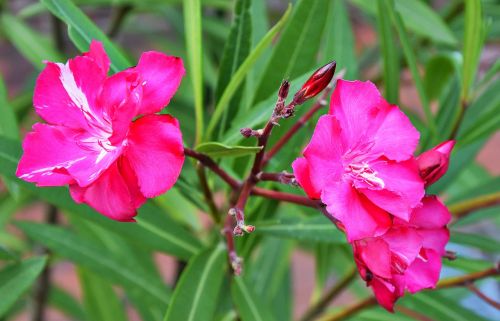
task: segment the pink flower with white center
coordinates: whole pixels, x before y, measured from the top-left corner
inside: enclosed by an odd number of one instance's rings
[[[19,163],[16,175],[22,179],[40,186],[56,186],[69,185],[71,195],[76,202],[88,204],[104,215],[119,221],[133,221],[137,209],[146,199],[163,193],[172,187],[179,175],[184,161],[183,141],[178,121],[170,115],[155,115],[168,103],[175,93],[185,72],[181,59],[153,51],[143,53],[137,66],[107,77],[110,62],[101,43],[93,40],[89,52],[71,59],[66,64],[49,62],[36,81],[33,101],[36,112],[48,124],[38,123],[33,126],[33,131],[28,133],[23,143],[24,153]]]
[[[394,217],[394,225],[382,236],[359,240],[352,243],[355,259],[360,275],[372,289],[379,303],[388,310],[392,312],[394,303],[398,298],[404,295],[405,290],[414,293],[423,289],[435,287],[438,281],[441,269],[441,258],[445,253],[445,246],[449,239],[449,232],[446,226],[451,217],[450,213],[443,203],[435,196],[426,196],[422,201],[422,207],[417,208],[411,213],[409,222]]]
[[[296,178],[310,198],[319,199],[326,205],[329,213],[343,224],[350,242],[369,237],[376,237],[386,232],[393,223],[388,212],[407,221],[413,209],[419,205],[424,193],[423,182],[419,175],[417,164],[412,156],[419,139],[419,133],[397,106],[388,104],[381,96],[376,87],[370,82],[339,80],[331,99],[329,115],[324,115],[319,119],[310,142],[303,152],[304,157],[296,159],[292,165]]]

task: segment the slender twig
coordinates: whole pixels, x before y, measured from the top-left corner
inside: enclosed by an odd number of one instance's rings
[[[326,99],[331,91],[332,87],[329,85],[321,96],[307,112],[295,122],[293,126],[287,131],[265,155],[263,160],[262,167],[265,167],[275,154],[282,149],[285,144],[289,142],[292,137],[314,116],[314,114],[327,104]]]
[[[500,275],[500,267],[498,263],[495,267],[485,270],[457,277],[450,278],[442,280],[437,284],[435,290],[440,289],[453,287],[458,286],[464,286],[472,282],[489,277],[494,276]],[[325,317],[320,320],[323,321],[338,321],[343,320],[355,314],[361,310],[365,308],[373,306],[377,304],[376,298],[372,296],[365,299],[352,305],[347,307],[339,312]]]
[[[295,178],[294,174],[283,171],[284,172],[274,173],[262,172],[257,175],[257,178],[261,181],[273,181],[278,182],[283,184],[299,186]]]
[[[300,319],[302,321],[308,321],[313,320],[325,310],[328,306],[343,290],[347,288],[350,283],[355,279],[357,270],[354,266],[347,274],[344,278],[340,280],[337,284],[327,291],[315,304],[310,307]]]
[[[201,163],[198,163],[196,168],[201,187],[204,195],[205,200],[207,203],[209,207],[209,212],[212,218],[216,223],[220,223],[220,215],[214,200],[213,194],[207,180],[205,172],[205,168],[203,167]]]
[[[456,203],[448,207],[450,211],[456,219],[460,219],[477,210],[488,207],[494,206],[500,204],[500,192],[490,194],[481,196],[471,199]]]
[[[108,37],[113,38],[117,36],[121,28],[126,17],[131,11],[133,8],[133,6],[129,4],[125,4],[117,7],[113,14],[113,15],[108,32]]]
[[[396,307],[395,306],[395,310],[412,318],[413,319],[421,321],[434,321],[434,320],[419,312],[401,305]]]
[[[482,292],[471,282],[467,284],[466,283],[466,287],[473,292],[480,298],[487,303],[494,307],[498,310],[500,310],[500,303],[495,301],[489,297],[487,296]]]
[[[239,188],[241,183],[237,180],[232,177],[225,171],[217,165],[213,159],[206,155],[195,151],[189,148],[185,147],[184,152],[186,156],[193,158],[197,160],[206,167],[216,174],[229,185],[233,188]]]
[[[307,197],[302,196],[294,194],[277,191],[254,187],[252,190],[252,195],[261,196],[266,198],[273,199],[296,204],[308,207],[315,208],[320,208],[323,206],[321,202],[317,200],[312,200]]]
[[[34,298],[33,308],[33,312],[31,318],[32,321],[45,321],[45,312],[49,294],[50,290],[51,268],[49,264],[47,264],[42,272],[39,277],[36,285],[34,291],[33,300]],[[48,204],[45,221],[50,224],[57,224],[57,209],[55,206]],[[41,255],[50,255],[51,251],[47,248],[41,245],[37,251]]]

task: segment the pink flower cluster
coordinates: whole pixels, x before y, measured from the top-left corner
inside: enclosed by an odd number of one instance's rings
[[[48,124],[36,123],[23,142],[24,153],[18,165],[17,176],[29,182],[34,182],[39,186],[56,186],[69,185],[71,195],[76,202],[88,204],[104,215],[119,221],[133,221],[137,209],[147,198],[156,196],[171,188],[179,176],[184,160],[184,148],[178,121],[170,115],[157,115],[174,95],[185,72],[181,59],[153,51],[143,53],[136,67],[130,68],[108,77],[110,62],[101,43],[95,41],[90,44],[90,51],[70,60],[66,64],[49,62],[36,81],[33,100],[36,111]]]
[[[310,198],[319,199],[325,204],[328,215],[345,232],[352,247],[360,275],[373,290],[378,302],[388,310],[392,311],[394,302],[407,290],[413,293],[422,289],[434,287],[438,280],[441,268],[441,260],[449,235],[446,225],[450,219],[450,213],[437,197],[425,195],[424,187],[436,181],[446,172],[448,161],[454,142],[448,141],[417,157],[413,157],[419,138],[419,133],[398,107],[387,103],[381,96],[376,87],[370,82],[339,80],[332,96],[329,113],[320,117],[311,140],[303,152],[304,157],[296,159],[292,165],[296,178]]]

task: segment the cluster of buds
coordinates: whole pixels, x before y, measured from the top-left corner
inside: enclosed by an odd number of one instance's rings
[[[228,214],[235,217],[236,221],[236,226],[235,226],[233,231],[233,235],[237,236],[241,236],[245,233],[252,233],[255,229],[256,228],[252,225],[246,225],[244,219],[244,215],[242,210],[237,208],[231,208],[228,212]]]

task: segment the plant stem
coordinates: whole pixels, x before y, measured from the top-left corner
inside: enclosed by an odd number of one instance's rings
[[[478,280],[493,276],[497,276],[500,275],[500,264],[497,264],[495,267],[485,270],[468,274],[462,276],[445,279],[441,281],[437,284],[435,290],[440,289],[453,287],[458,286],[464,286]],[[338,321],[343,320],[347,318],[368,307],[373,306],[377,304],[376,298],[372,296],[365,299],[350,306],[337,313],[327,316],[321,319],[321,321]]]
[[[273,156],[282,149],[285,144],[289,142],[292,137],[313,117],[316,112],[326,105],[326,99],[330,92],[332,87],[328,86],[325,90],[321,96],[309,110],[282,136],[270,150],[269,152],[265,154],[263,162],[261,167],[265,167]]]
[[[421,321],[434,321],[434,320],[419,312],[401,305],[396,307],[395,306],[395,310],[412,318],[413,319]]]
[[[317,200],[312,200],[307,197],[302,196],[294,194],[277,191],[255,187],[251,191],[253,196],[254,195],[286,202],[300,205],[313,208],[319,208],[323,206],[321,202]]]
[[[352,267],[345,277],[341,279],[338,283],[326,292],[314,305],[310,307],[300,319],[300,321],[309,321],[313,320],[326,309],[331,302],[355,279],[357,270],[356,267]]]
[[[216,223],[220,223],[220,219],[219,212],[216,205],[215,204],[212,191],[211,190],[206,177],[205,170],[201,163],[196,164],[196,168],[201,187],[204,195],[205,200],[207,203],[209,207],[209,212],[212,218]]]
[[[213,159],[206,155],[195,151],[189,148],[185,147],[184,152],[186,156],[193,158],[199,161],[202,165],[206,167],[216,174],[230,186],[235,189],[239,187],[241,183],[237,180],[232,177],[225,171],[217,165],[217,164]]]
[[[493,194],[484,195],[468,200],[462,201],[449,206],[450,211],[456,219],[460,219],[477,210],[488,207],[500,204],[500,192],[492,193]]]
[[[271,181],[278,182],[284,184],[290,185],[294,185],[298,186],[298,184],[293,173],[288,173],[284,171],[285,172],[273,173],[262,172],[257,175],[257,178],[261,181]]]
[[[125,4],[117,7],[113,14],[113,17],[109,28],[108,35],[111,39],[117,36],[121,28],[126,17],[130,12],[133,8],[133,6],[129,4]]]
[[[453,125],[452,130],[450,134],[449,139],[456,139],[456,137],[466,111],[468,104],[466,101],[462,100],[459,107],[458,113],[453,120]]]
[[[49,264],[47,264],[38,279],[34,292],[34,300],[33,313],[31,317],[31,321],[45,321],[45,313],[48,297],[50,290],[51,269]],[[45,220],[48,224],[57,224],[57,209],[55,206],[48,204]],[[47,247],[40,246],[37,252],[41,255],[50,255],[51,251]]]
[[[471,282],[466,285],[467,288],[473,292],[480,298],[487,303],[494,307],[498,310],[500,310],[500,303],[495,301],[483,293]]]

